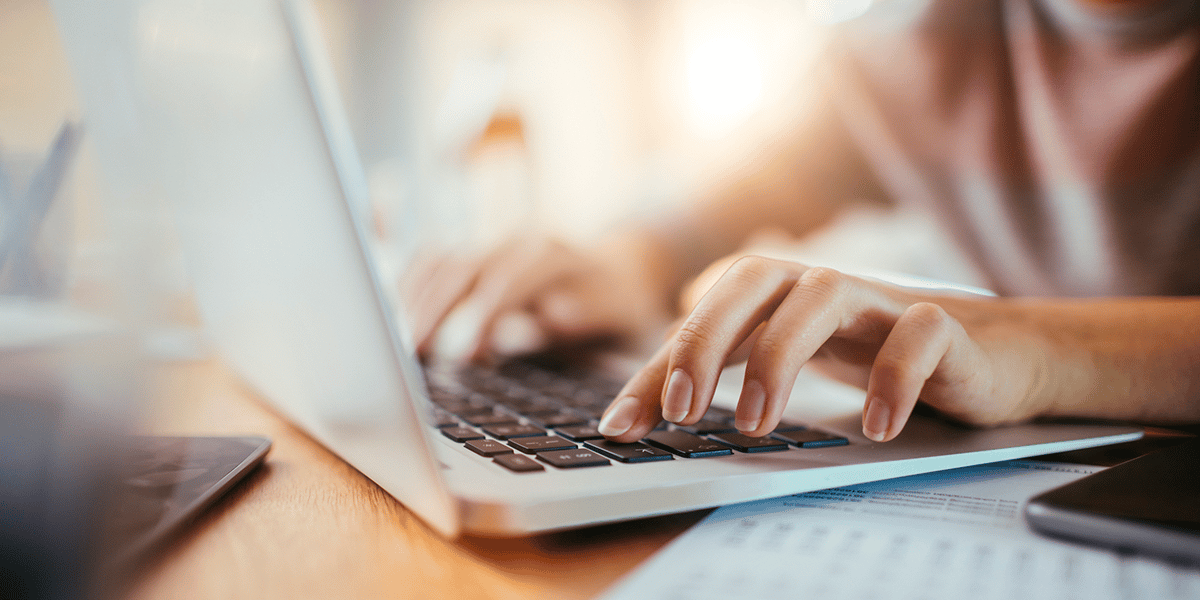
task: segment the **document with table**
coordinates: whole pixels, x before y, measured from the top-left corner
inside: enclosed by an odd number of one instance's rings
[[[1150,559],[1128,556],[1044,538],[1030,531],[1022,519],[1023,504],[1038,493],[1076,480],[1103,467],[1036,461],[1011,461],[809,493],[721,508],[672,543],[604,596],[604,600],[727,600],[790,597],[861,599],[1021,598],[1025,599],[1200,598],[1200,571]]]

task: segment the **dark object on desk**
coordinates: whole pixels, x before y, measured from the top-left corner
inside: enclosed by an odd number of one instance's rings
[[[134,437],[120,463],[115,466],[115,486],[110,493],[109,509],[101,527],[101,542],[107,558],[100,567],[107,570],[126,570],[148,551],[193,520],[263,461],[271,445],[268,439],[260,437]]]
[[[1187,441],[1200,435],[1200,426],[1174,426],[1169,428],[1161,427],[1144,427],[1144,437],[1136,440],[1116,444],[1043,455],[1033,458],[1038,460],[1111,467],[1165,448],[1171,447]]]
[[[1025,508],[1026,519],[1034,529],[1046,534],[1131,551],[1200,564],[1200,440],[1192,440],[1115,466],[1035,497]]]
[[[0,392],[0,598],[64,600],[85,597],[91,524],[95,522],[101,487],[102,457],[107,449],[107,435],[84,434],[79,427],[71,427],[65,424],[79,415],[55,390],[45,389],[36,394]],[[14,362],[12,354],[0,354],[5,361]]]

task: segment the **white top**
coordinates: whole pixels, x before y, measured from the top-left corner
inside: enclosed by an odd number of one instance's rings
[[[1200,4],[1187,0],[1129,3],[1137,6],[1075,0],[885,0],[877,3],[865,16],[840,26],[830,50],[828,104],[810,132],[822,153],[807,168],[825,174],[830,193],[874,193],[933,215],[990,279],[987,285],[1005,295],[1109,296],[1114,295],[1200,295]]]

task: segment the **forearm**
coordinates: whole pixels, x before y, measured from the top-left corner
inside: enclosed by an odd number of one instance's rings
[[[1048,416],[1109,418],[1162,424],[1200,422],[1200,298],[1135,298],[1069,301],[1020,299],[995,301],[995,310],[987,315],[951,302],[946,308],[952,315],[957,313],[968,328],[985,328],[991,337],[1018,334],[1033,342],[1028,359],[1037,363],[1035,382],[1031,382],[1029,404],[1032,413]]]
[[[750,237],[767,228],[800,237],[827,223],[849,203],[865,200],[885,201],[885,195],[845,126],[828,82],[821,80],[822,74],[813,73],[813,87],[828,92],[812,101],[811,112],[793,127],[758,146],[739,166],[715,177],[708,193],[695,201],[682,204],[670,212],[624,227],[625,244],[643,248],[651,263],[664,296],[673,308],[680,289],[711,263],[742,248]]]
[[[802,167],[794,167],[792,172],[786,172],[785,164],[792,162],[777,158],[773,164],[723,185],[710,196],[674,214],[664,216],[648,224],[643,230],[645,235],[656,242],[673,270],[667,275],[670,289],[675,292],[712,262],[738,250],[755,234],[767,228],[785,231],[793,236],[800,237],[829,222],[849,201],[850,193],[821,184],[816,174],[806,173]],[[804,160],[792,154],[792,161]]]
[[[884,194],[877,188],[850,142],[836,130],[836,123],[827,123],[796,135],[786,144],[764,152],[764,158],[743,171],[730,176],[705,198],[631,227],[626,231],[642,246],[658,269],[657,274],[665,296],[671,304],[684,285],[715,260],[729,255],[743,247],[752,236],[770,228],[799,238],[826,224],[850,204],[865,199],[880,200]]]

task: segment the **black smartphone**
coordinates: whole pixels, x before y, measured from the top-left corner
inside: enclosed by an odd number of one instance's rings
[[[1124,551],[1153,555],[1173,560],[1200,564],[1200,439],[1195,439],[1125,462],[1035,497],[1025,507],[1025,518],[1033,529],[1048,535],[1096,544]]]
[[[263,461],[272,442],[263,437],[134,437],[125,444],[115,465],[107,506],[101,525],[101,540],[107,550],[102,569],[124,570],[198,515]]]

